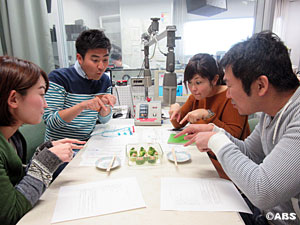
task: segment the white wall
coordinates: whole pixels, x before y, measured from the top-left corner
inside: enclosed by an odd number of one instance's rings
[[[63,12],[63,16],[64,24],[67,25],[75,24],[75,20],[83,20],[85,26],[91,29],[99,29],[100,27],[99,17],[101,16],[114,15],[119,14],[119,0],[64,0],[60,2],[62,2]],[[49,18],[49,27],[52,28],[55,24],[57,30],[58,19],[57,0],[52,0],[52,13],[48,14]],[[67,61],[71,64],[73,64],[76,56],[75,43],[74,41],[67,43],[68,59]],[[111,42],[115,44],[120,46],[120,39],[118,33],[118,40],[115,40],[115,34],[108,33],[111,31],[105,30],[106,35],[110,38]],[[58,55],[57,44],[53,42],[54,57],[58,66]],[[120,31],[120,27],[114,28],[116,27],[109,26],[110,30],[112,29]]]
[[[287,46],[287,47],[291,49],[291,60],[293,65],[300,66],[300,25],[299,27],[300,16],[299,11],[300,13],[300,2],[299,0],[297,1],[290,1],[287,15],[288,15],[284,24],[285,28],[285,31],[282,37],[283,40]],[[297,69],[300,70],[300,68]]]
[[[166,25],[172,25],[172,12],[173,0],[120,0],[121,31],[123,60],[125,64],[129,65],[133,68],[141,68],[143,61],[143,52],[140,51],[143,47],[141,41],[141,37],[142,33],[146,32],[151,23],[150,18],[156,17],[161,18],[162,13],[165,16],[164,20],[159,21],[159,33],[166,29]],[[165,57],[159,53],[158,54],[158,49],[156,50],[157,54],[156,61],[151,61],[150,64],[151,68],[157,67],[156,63],[165,63]],[[159,44],[164,51],[166,44],[165,40],[161,40]],[[153,51],[153,46],[150,50],[150,55]]]
[[[159,33],[165,30],[167,25],[173,25],[173,0],[89,0],[63,0],[64,18],[64,24],[74,24],[75,20],[83,19],[85,25],[90,28],[99,28],[99,16],[106,16],[120,14],[121,28],[112,26],[105,32],[111,32],[112,29],[121,29],[121,37],[123,62],[133,68],[138,68],[142,66],[144,55],[142,51],[143,47],[141,40],[142,33],[146,32],[151,23],[150,18],[157,17],[162,19],[159,22]],[[207,17],[188,14],[187,16],[188,20],[201,19],[231,18],[238,17],[253,16],[253,10],[248,10],[255,4],[250,2],[248,5],[243,4],[241,0],[228,0],[228,11],[219,14],[212,17]],[[158,47],[156,47],[155,56],[150,62],[150,67],[153,68],[165,67],[166,57],[159,52]],[[175,47],[176,55],[176,59],[179,59],[179,51],[182,47],[182,41],[178,40]],[[166,42],[166,38],[157,43],[163,52],[167,52]],[[181,35],[181,27],[177,25],[176,37]],[[150,57],[154,50],[154,44],[150,48]],[[120,43],[113,43],[118,45]],[[113,39],[113,37],[108,36]]]
[[[222,12],[213,16],[208,17],[204,16],[201,16],[192,14],[188,14],[188,20],[206,20],[215,19],[234,18],[254,17],[254,12],[255,2],[250,2],[252,1],[246,2],[248,1],[234,0],[227,0],[227,11]]]
[[[161,32],[165,29],[167,25],[173,25],[172,20],[173,16],[173,0],[154,0],[150,1],[146,0],[120,0],[121,29],[122,41],[123,59],[124,63],[129,65],[132,67],[141,67],[143,60],[143,52],[140,51],[143,47],[140,37],[142,33],[146,32],[151,22],[150,18],[156,17],[160,18],[163,12],[165,17],[164,21],[160,20],[159,23]],[[239,0],[228,0],[228,11],[216,15],[211,17],[200,16],[191,14],[186,14],[186,20],[201,20],[214,19],[229,18],[252,17],[254,16],[254,10],[255,2],[249,2],[246,4]],[[159,53],[159,51],[156,47],[155,57],[150,63],[150,68],[165,67],[165,63],[166,57]],[[182,41],[178,40],[175,48],[177,60],[182,51],[177,50],[182,48]],[[167,52],[166,44],[166,40],[162,40],[158,43],[163,52]],[[182,35],[182,27],[179,27],[176,23],[177,27],[176,37]],[[150,55],[153,51],[154,45],[150,49]]]
[[[88,27],[92,29],[99,29],[99,16],[113,15],[119,13],[118,8],[118,2],[114,1],[101,3],[100,1],[86,0],[63,0],[64,16],[65,24],[74,24],[75,20],[82,19],[84,20],[84,24]]]
[[[201,16],[193,14],[187,13],[186,4],[186,0],[174,0],[175,3],[174,8],[174,19],[177,29],[176,36],[181,36],[181,40],[176,42],[176,46],[175,50],[176,54],[176,59],[183,63],[187,63],[191,56],[189,55],[185,55],[184,43],[188,42],[186,38],[183,34],[183,29],[184,23],[192,21],[207,20],[219,20],[224,19],[245,18],[243,17],[253,18],[255,10],[255,2],[248,1],[234,0],[227,0],[227,11],[222,12],[213,16],[205,17],[207,16]],[[222,34],[220,30],[215,31],[219,33],[214,37],[219,37],[222,42]],[[203,30],[204,37],[209,31]]]
[[[75,20],[83,19],[86,26],[90,28],[99,28],[99,16],[113,15],[120,14],[121,28],[121,34],[123,57],[124,63],[131,66],[132,68],[141,67],[144,58],[142,50],[143,46],[141,39],[142,33],[146,32],[151,22],[150,18],[165,16],[164,20],[159,21],[161,33],[165,29],[167,25],[172,25],[176,18],[172,22],[173,14],[173,0],[85,0],[63,0],[64,16],[65,24],[74,24]],[[298,67],[300,59],[300,26],[296,24],[299,20],[300,0],[289,1],[289,6],[287,10],[285,21],[285,32],[280,36],[288,47],[292,49],[291,54],[292,63]],[[253,17],[255,3],[250,1],[246,5],[246,1],[236,0],[228,0],[228,11],[209,17],[199,16],[191,14],[187,14],[187,20],[231,18],[246,17]],[[165,57],[156,48],[155,60],[152,60],[150,64],[151,68],[158,67],[165,64]],[[160,48],[165,52],[167,51],[166,44],[166,39],[159,41]],[[176,41],[175,51],[177,52],[181,47],[181,41]],[[176,36],[181,36],[181,27],[177,25],[177,29]],[[153,45],[150,49],[150,55],[153,51]],[[179,55],[176,52],[176,59]],[[51,14],[49,14],[51,22]]]

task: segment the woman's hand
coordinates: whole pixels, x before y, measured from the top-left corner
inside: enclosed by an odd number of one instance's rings
[[[56,141],[52,141],[52,145],[55,146],[62,144],[70,143],[73,150],[74,149],[81,149],[85,146],[82,146],[87,142],[85,141],[81,141],[76,139],[64,138],[66,139],[61,139]],[[76,144],[80,144],[81,145],[76,145]]]
[[[70,143],[66,143],[64,144],[60,144],[53,147],[48,150],[51,151],[53,153],[64,162],[70,162],[73,157],[73,153],[71,144]]]
[[[55,141],[52,141],[53,148],[52,146],[49,150],[50,151],[53,153],[64,162],[70,162],[73,157],[73,150],[71,149],[79,149],[83,148],[83,143],[84,144],[87,142],[83,141],[80,141],[76,139],[72,139],[67,138],[59,140]],[[82,145],[76,145],[78,144],[82,144]]]
[[[202,119],[202,120],[207,118],[209,114],[208,110],[204,109],[196,109],[198,110],[194,110],[188,113],[187,114],[180,122],[180,124],[182,124],[187,121],[191,123],[195,123],[200,120]]]
[[[174,120],[175,119],[178,123],[179,121],[181,116],[180,111],[181,108],[180,105],[177,103],[173,104],[170,107],[169,113],[170,117],[170,120]]]

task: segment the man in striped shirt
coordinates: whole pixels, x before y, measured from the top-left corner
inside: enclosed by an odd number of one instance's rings
[[[48,105],[43,116],[46,126],[45,140],[51,139],[55,140],[63,138],[75,138],[81,140],[88,140],[98,120],[102,123],[107,123],[110,119],[112,114],[111,110],[116,101],[115,97],[111,93],[111,82],[109,77],[104,73],[109,63],[109,55],[111,48],[111,44],[109,40],[101,30],[87,30],[82,32],[76,40],[77,60],[74,66],[67,68],[62,68],[54,70],[48,75],[50,83],[49,89],[45,97]]]

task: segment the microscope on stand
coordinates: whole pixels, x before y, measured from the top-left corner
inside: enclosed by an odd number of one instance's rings
[[[152,84],[151,74],[149,62],[149,47],[164,38],[167,37],[167,45],[168,51],[165,55],[167,59],[166,62],[166,71],[164,75],[163,82],[163,106],[168,106],[175,103],[176,99],[177,77],[175,72],[175,55],[174,50],[176,37],[175,36],[176,26],[174,25],[165,27],[167,29],[158,35],[159,25],[159,18],[151,18],[152,22],[148,29],[148,33],[143,33],[142,38],[144,45],[144,75],[143,82],[145,89],[145,101],[136,103],[134,107],[135,115],[134,121],[135,125],[161,125],[161,111],[162,105],[160,101],[153,101],[149,98],[148,93],[148,89]]]

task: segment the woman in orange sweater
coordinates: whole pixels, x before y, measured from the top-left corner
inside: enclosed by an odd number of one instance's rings
[[[201,53],[193,56],[190,60],[184,71],[184,80],[185,86],[189,88],[191,94],[186,102],[182,107],[177,103],[171,105],[169,113],[171,122],[175,128],[179,128],[183,127],[188,123],[204,124],[213,123],[232,134],[233,136],[242,140],[246,138],[250,133],[248,122],[248,117],[239,115],[238,111],[233,106],[230,100],[226,96],[227,86],[223,84],[223,71],[219,69],[215,60],[210,54],[201,54]],[[220,177],[229,179],[217,161],[215,155],[211,152],[207,152],[210,158],[217,170]]]

